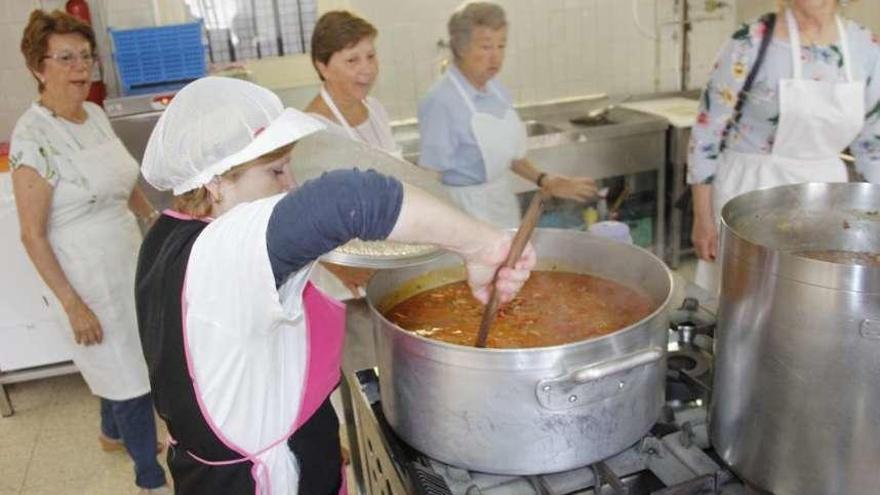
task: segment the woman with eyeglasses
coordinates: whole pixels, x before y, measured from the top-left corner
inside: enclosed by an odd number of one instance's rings
[[[100,445],[105,451],[126,449],[135,463],[136,483],[143,493],[169,493],[164,471],[157,461],[156,428],[146,365],[138,334],[134,295],[134,282],[138,251],[142,240],[136,216],[149,223],[159,216],[136,184],[140,167],[112,130],[108,119],[100,107],[87,101],[96,45],[93,29],[65,12],[34,10],[24,31],[20,47],[28,67],[38,83],[39,97],[18,120],[12,134],[10,152],[13,187],[21,229],[21,239],[34,266],[63,309],[74,360],[93,394],[100,398]]]

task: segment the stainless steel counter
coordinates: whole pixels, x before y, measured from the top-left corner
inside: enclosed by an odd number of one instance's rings
[[[138,163],[142,162],[146,146],[153,129],[162,113],[173,98],[180,85],[168,87],[165,91],[142,95],[111,98],[105,102],[105,108],[114,131]],[[170,192],[157,191],[141,177],[139,183],[154,207],[160,211],[171,205],[172,197]]]
[[[622,177],[631,178],[644,173],[654,177],[653,189],[656,195],[656,209],[653,218],[653,247],[656,254],[663,257],[665,243],[666,221],[666,132],[668,125],[666,119],[645,113],[624,108],[614,108],[607,114],[607,119],[587,125],[579,125],[573,122],[607,103],[605,98],[584,98],[516,108],[526,125],[528,140],[528,158],[539,168],[547,172],[571,176],[587,176],[598,180]],[[419,135],[416,121],[399,122],[393,128],[395,138],[401,145],[406,159],[417,164],[419,156]],[[535,190],[537,185],[512,174],[514,193],[523,193]]]

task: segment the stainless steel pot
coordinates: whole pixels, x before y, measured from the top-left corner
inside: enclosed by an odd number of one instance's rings
[[[792,252],[812,250],[880,251],[880,186],[865,184],[805,184],[754,191],[735,198],[722,209],[723,277],[717,329],[714,394],[711,409],[711,436],[716,449],[738,474],[759,487],[779,495],[876,494],[880,488],[880,268],[837,264],[794,256]]]
[[[586,273],[606,277],[647,292],[658,308],[651,315],[636,324],[603,337],[560,346],[529,349],[479,349],[434,341],[402,330],[383,317],[381,311],[413,293],[465,278],[460,259],[450,254],[423,266],[398,269],[377,273],[366,290],[373,315],[383,411],[390,425],[402,439],[425,454],[450,464],[483,472],[524,475],[560,471],[582,466],[622,451],[646,434],[658,416],[663,403],[668,302],[672,285],[671,274],[661,261],[646,250],[575,231],[538,229],[533,239],[541,268]]]

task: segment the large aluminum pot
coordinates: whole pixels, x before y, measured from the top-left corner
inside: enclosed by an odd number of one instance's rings
[[[481,349],[438,342],[406,332],[383,317],[381,310],[414,293],[465,278],[460,259],[450,254],[428,264],[377,273],[366,290],[375,323],[375,335],[383,411],[392,428],[407,443],[431,457],[450,464],[483,472],[524,475],[560,471],[582,466],[620,452],[645,435],[657,419],[664,399],[665,355],[668,304],[672,285],[671,274],[662,262],[646,250],[577,231],[538,229],[533,239],[541,268],[592,274],[609,278],[647,292],[658,309],[636,324],[606,336],[561,346],[529,349]]]
[[[877,494],[880,489],[880,268],[837,264],[795,256],[790,253],[806,250],[880,251],[880,185],[855,184],[805,184],[772,188],[744,194],[727,203],[722,212],[722,290],[718,315],[714,391],[711,409],[711,436],[716,449],[740,476],[763,489],[779,495]]]

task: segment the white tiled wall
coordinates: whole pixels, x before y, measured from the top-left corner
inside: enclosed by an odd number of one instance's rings
[[[65,0],[0,0],[0,87],[4,88],[0,94],[0,141],[7,141],[18,117],[36,96],[36,83],[25,67],[23,57],[20,51],[21,36],[29,15],[34,8],[41,8],[46,10],[63,9]],[[155,25],[152,0],[91,0],[89,4],[105,72],[104,79],[108,86],[108,92],[114,95],[116,91],[115,76],[107,47],[106,26],[111,25],[115,27],[135,27]]]
[[[675,90],[679,88],[680,30],[675,24],[655,26],[675,19],[677,0],[501,0],[510,22],[508,53],[501,78],[519,103],[525,103],[605,92],[623,95]],[[414,116],[418,99],[439,75],[441,61],[449,57],[447,51],[437,46],[437,41],[446,37],[446,22],[450,13],[460,4],[460,0],[412,1],[377,0],[350,0],[351,7],[376,25],[380,32],[378,44],[382,73],[374,94],[384,102],[393,116],[400,118]],[[698,22],[694,27],[692,88],[701,85],[719,47],[732,30],[734,22],[731,10],[726,9],[722,18]],[[633,18],[633,2],[647,34],[639,33]],[[660,33],[658,42],[646,35]],[[698,9],[692,15],[707,17]],[[704,2],[692,2],[694,9]]]
[[[658,42],[640,33],[633,20],[631,0],[500,0],[508,14],[510,25],[509,51],[501,77],[519,103],[524,103],[604,92],[625,94],[675,90],[679,85],[679,28],[672,24],[656,26],[655,21],[662,23],[674,20],[679,0],[636,0],[637,11],[648,34],[659,33]],[[446,37],[445,24],[451,11],[459,5],[460,0],[319,0],[319,9],[352,8],[378,26],[382,73],[374,94],[385,103],[394,118],[414,117],[418,99],[439,75],[441,61],[448,57],[446,50],[438,47],[437,41]],[[35,95],[35,88],[24,67],[18,48],[22,29],[31,8],[62,8],[65,0],[0,0],[0,82],[5,89],[0,99],[0,141],[7,138],[17,117]],[[133,27],[154,25],[156,19],[173,20],[180,11],[179,0],[91,0],[90,4],[105,68],[105,78],[110,94],[115,94],[115,79],[106,46],[106,26]],[[732,29],[733,17],[729,12],[725,18],[695,24],[692,88],[700,85],[719,45]],[[290,71],[312,70],[306,63],[291,64]],[[287,79],[301,81],[302,77],[292,72]]]
[[[19,49],[22,32],[29,14],[34,7],[39,7],[39,2],[35,0],[0,0],[0,89],[0,123],[0,140],[7,140],[15,121],[29,103],[36,93],[35,83],[23,66],[23,60]]]
[[[844,8],[844,15],[870,28],[875,32],[880,32],[880,0],[855,0],[849,2],[848,6]],[[737,17],[740,22],[747,22],[755,18],[764,13],[774,10],[776,7],[776,0],[738,0],[737,7]]]

